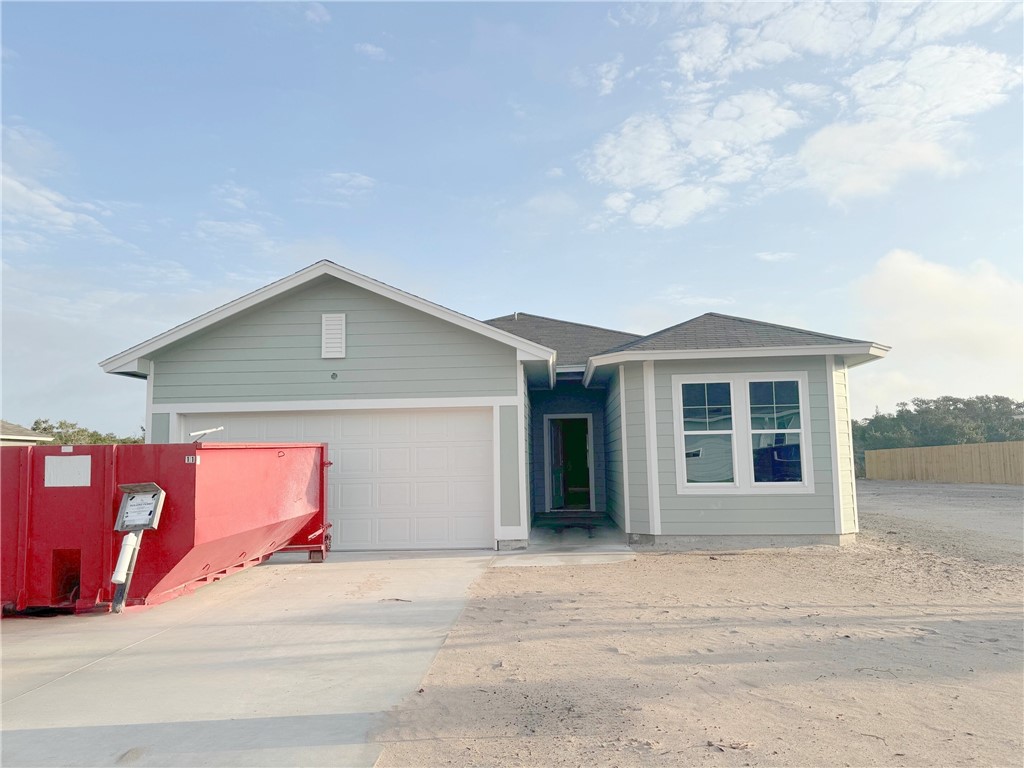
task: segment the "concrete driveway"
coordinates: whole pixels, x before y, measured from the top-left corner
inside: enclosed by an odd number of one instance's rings
[[[491,563],[494,552],[337,555],[322,565],[285,555],[157,608],[128,610],[124,614],[4,619],[2,626],[2,764],[6,766],[259,766],[372,766],[381,750],[367,739],[383,713],[415,691],[465,603],[468,587]]]

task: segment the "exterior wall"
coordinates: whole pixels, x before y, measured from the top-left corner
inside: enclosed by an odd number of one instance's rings
[[[625,516],[622,437],[621,402],[622,388],[620,378],[616,370],[609,381],[605,405],[605,431],[606,493],[607,498],[606,511],[620,529],[625,530],[626,526]]]
[[[516,396],[519,371],[515,349],[340,280],[326,277],[165,349],[154,358],[153,404],[240,402],[427,397]],[[321,359],[321,314],[346,313],[346,358]]]
[[[544,415],[556,416],[560,414],[591,414],[593,429],[592,441],[594,454],[594,486],[593,492],[594,508],[598,511],[604,511],[606,506],[605,461],[605,390],[585,389],[580,383],[559,382],[553,390],[534,390],[529,393],[531,404],[531,433],[532,454],[530,478],[532,489],[532,507],[535,513],[546,512],[544,450]]]
[[[625,415],[626,457],[629,500],[629,529],[632,533],[643,534],[652,534],[648,485],[646,426],[644,399],[643,363],[628,363],[623,367],[624,373]]]
[[[844,361],[838,358],[834,363],[832,372],[836,445],[836,465],[838,469],[837,493],[840,504],[841,533],[854,533],[858,531],[858,523],[855,478],[854,455],[852,441],[852,430],[847,369]]]
[[[495,437],[499,442],[499,471],[496,480],[500,485],[499,499],[500,509],[499,518],[501,526],[518,526],[526,522],[521,520],[519,470],[521,459],[519,449],[519,429],[518,406],[499,406],[499,435]]]
[[[825,356],[816,357],[725,359],[694,361],[657,361],[654,365],[658,475],[661,522],[661,534],[682,536],[705,535],[756,535],[837,534],[831,446],[831,432],[835,423],[830,417],[828,370]],[[808,376],[808,409],[810,416],[811,463],[814,479],[814,493],[723,493],[713,494],[677,493],[674,431],[672,375],[683,374],[746,373],[804,370]],[[630,485],[634,488],[633,455],[630,459]],[[637,476],[637,484],[645,487],[646,479]],[[630,450],[632,454],[634,441],[630,432]],[[634,533],[646,532],[634,527]],[[642,421],[639,412],[635,421]]]
[[[167,413],[153,413],[152,418],[150,432],[147,436],[147,442],[159,444],[164,444],[172,442],[170,435],[170,415]]]

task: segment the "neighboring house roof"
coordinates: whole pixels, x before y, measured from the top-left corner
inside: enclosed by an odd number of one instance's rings
[[[554,365],[556,353],[551,349],[403,291],[326,260],[322,260],[302,270],[177,326],[161,334],[101,362],[103,372],[145,378],[149,376],[149,366],[143,359],[182,339],[247,310],[260,303],[302,286],[326,275],[334,277],[423,312],[516,348],[520,360],[541,362],[547,365],[550,382],[554,384]]]
[[[53,442],[54,436],[39,433],[27,428],[6,421],[0,420],[0,440],[30,443],[39,442]]]
[[[768,357],[815,354],[819,355],[834,354],[843,356],[848,366],[858,365],[884,356],[890,348],[868,341],[842,337],[716,313],[707,313],[698,317],[592,356],[587,364],[584,383],[588,385],[598,367],[634,360],[745,357]]]
[[[502,329],[523,338],[531,340],[557,351],[559,367],[576,366],[582,368],[590,357],[614,347],[642,340],[641,335],[555,319],[520,312],[484,321],[489,325]]]

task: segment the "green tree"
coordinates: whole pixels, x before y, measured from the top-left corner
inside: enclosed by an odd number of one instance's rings
[[[31,427],[33,431],[53,436],[54,443],[63,445],[80,444],[139,444],[144,442],[144,438],[136,435],[120,437],[112,433],[100,433],[66,420],[60,420],[54,424],[48,419],[36,419]]]
[[[968,398],[945,396],[933,399],[915,398],[910,403],[898,402],[895,414],[883,414],[877,409],[871,418],[853,421],[853,442],[858,471],[862,473],[864,451],[889,448],[916,447],[1024,440],[1024,402],[1003,396],[982,395]]]

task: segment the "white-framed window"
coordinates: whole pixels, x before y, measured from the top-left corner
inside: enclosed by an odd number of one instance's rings
[[[322,358],[344,358],[346,354],[346,315],[342,313],[333,313],[331,314],[322,314],[322,324],[321,335],[322,347],[321,354]]]
[[[808,380],[805,371],[785,372],[675,375],[671,377],[673,405],[677,493],[682,494],[729,493],[812,493],[814,489],[808,407]]]

